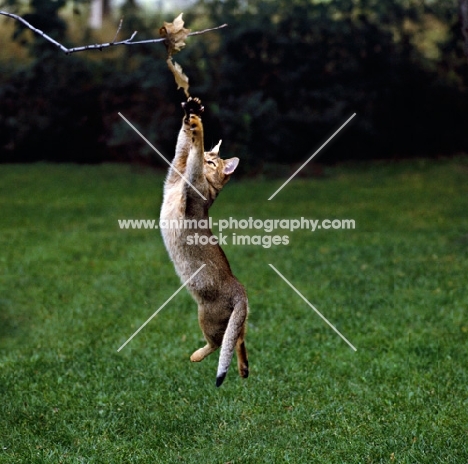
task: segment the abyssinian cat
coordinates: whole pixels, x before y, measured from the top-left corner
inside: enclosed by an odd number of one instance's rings
[[[207,344],[193,353],[190,358],[192,362],[198,362],[221,347],[216,382],[218,387],[222,384],[229,368],[234,350],[237,354],[239,375],[244,378],[248,377],[248,360],[244,340],[248,306],[247,296],[244,288],[232,273],[227,258],[208,227],[199,227],[204,221],[208,222],[208,211],[215,199],[238,165],[239,159],[233,158],[224,160],[219,157],[219,149],[221,141],[209,152],[204,152],[203,127],[201,117],[203,107],[199,99],[190,98],[182,105],[185,112],[177,142],[175,156],[165,181],[163,201],[160,218],[166,224],[179,224],[185,220],[191,223],[191,228],[175,227],[161,228],[164,242],[177,273],[183,282],[187,282],[204,263],[205,265],[186,286],[198,304],[198,320]],[[206,239],[193,241],[195,234]]]

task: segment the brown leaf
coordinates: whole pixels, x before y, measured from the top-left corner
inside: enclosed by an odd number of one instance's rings
[[[182,87],[187,98],[191,95],[188,93],[189,86],[189,81],[188,77],[184,74],[181,66],[177,63],[172,61],[170,56],[167,60],[167,64],[170,70],[173,73],[178,89]]]
[[[166,46],[168,53],[169,57],[178,52],[186,45],[184,41],[189,33],[190,33],[190,29],[183,28],[184,22],[182,18],[183,12],[178,17],[176,17],[172,23],[164,22],[164,25],[159,30],[160,35],[166,39],[164,42]]]

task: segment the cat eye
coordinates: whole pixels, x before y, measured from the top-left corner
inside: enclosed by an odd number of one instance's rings
[[[207,163],[211,165],[216,166],[215,162],[211,161],[212,160],[207,160]]]

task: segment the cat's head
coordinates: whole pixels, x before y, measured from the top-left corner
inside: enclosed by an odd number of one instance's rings
[[[237,167],[240,159],[236,157],[224,160],[219,157],[219,149],[222,141],[220,140],[218,144],[210,151],[204,153],[204,175],[209,184],[218,192],[219,192],[228,181],[230,177]]]

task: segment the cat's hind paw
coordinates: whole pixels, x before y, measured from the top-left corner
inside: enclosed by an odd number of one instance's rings
[[[191,114],[198,115],[198,116],[202,114],[204,110],[204,108],[202,104],[200,99],[196,97],[192,98],[193,97],[189,97],[186,102],[182,102],[182,106],[187,116]]]

